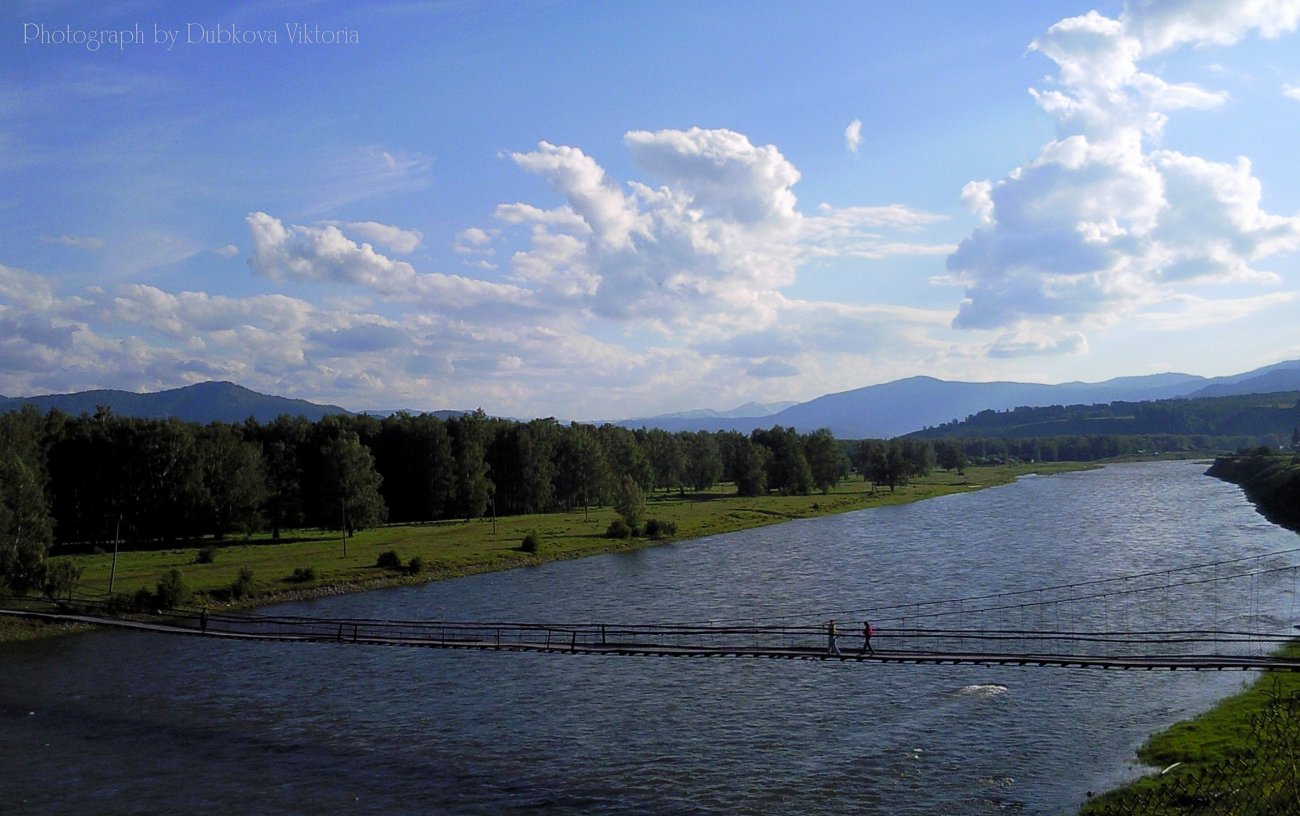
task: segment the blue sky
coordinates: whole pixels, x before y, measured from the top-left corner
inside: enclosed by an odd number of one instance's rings
[[[1296,315],[1300,251],[1300,0],[1113,2],[950,2],[926,3],[598,2],[7,3],[0,11],[0,393],[14,396],[102,387],[152,391],[212,379],[352,408],[481,408],[499,415],[598,419],[808,398],[917,374],[968,380],[1072,381],[1171,371],[1217,376],[1300,356]]]

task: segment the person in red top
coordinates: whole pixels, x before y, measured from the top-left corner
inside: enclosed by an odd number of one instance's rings
[[[875,653],[871,643],[871,639],[874,631],[869,621],[864,621],[862,630],[863,640],[862,654],[867,654],[874,655]]]

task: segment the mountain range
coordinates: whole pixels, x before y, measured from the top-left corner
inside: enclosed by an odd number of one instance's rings
[[[1300,360],[1291,360],[1231,376],[1210,378],[1178,373],[1123,377],[1096,383],[1073,382],[1053,385],[1015,382],[961,382],[918,376],[823,396],[802,403],[748,404],[729,411],[700,410],[610,422],[630,428],[659,428],[670,431],[735,430],[744,433],[777,425],[808,432],[825,427],[840,439],[890,438],[966,417],[986,409],[1003,410],[1022,407],[1204,397],[1300,390]],[[330,414],[350,413],[341,407],[262,394],[228,382],[209,382],[148,394],[106,390],[18,398],[0,397],[0,411],[16,410],[27,403],[42,411],[56,409],[74,415],[93,413],[101,405],[119,415],[155,418],[172,417],[191,422],[239,422],[249,417],[265,423],[282,414],[298,415],[314,421]],[[434,412],[444,417],[460,412]]]
[[[53,409],[72,415],[94,414],[99,407],[109,408],[115,415],[145,418],[176,418],[183,421],[204,424],[211,422],[238,423],[251,416],[260,422],[269,422],[281,415],[301,416],[314,421],[331,414],[349,413],[341,407],[262,394],[229,382],[206,382],[153,393],[139,393],[117,390],[99,390],[18,398],[0,396],[0,412],[18,410],[26,403],[43,412]]]

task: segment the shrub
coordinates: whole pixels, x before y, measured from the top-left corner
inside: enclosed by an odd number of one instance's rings
[[[418,575],[423,572],[424,564],[422,557],[417,555],[417,556],[412,557],[405,567],[405,572],[409,575]]]
[[[295,568],[288,580],[298,583],[304,583],[316,580],[317,575],[313,567],[303,567]]]
[[[135,608],[133,597],[122,593],[112,593],[105,602],[104,607],[105,612],[110,615],[116,615],[131,611]],[[151,600],[152,596],[143,587],[142,590]]]
[[[195,561],[196,564],[210,564],[215,562],[217,550],[215,546],[209,545],[199,549],[196,554]]]
[[[70,600],[72,595],[84,572],[84,567],[75,566],[71,561],[59,561],[50,565],[46,572],[43,587],[43,591],[48,598],[54,599],[62,595]]]
[[[156,596],[145,587],[141,587],[130,600],[129,609],[136,612],[154,612],[158,609]]]
[[[609,538],[618,538],[625,539],[633,536],[633,530],[622,517],[615,519],[609,526],[606,531],[605,536]]]
[[[191,592],[184,582],[181,570],[173,568],[158,582],[154,599],[158,610],[171,610],[191,599]]]
[[[526,553],[537,553],[540,548],[540,541],[536,531],[530,531],[522,540],[519,549]]]
[[[649,519],[645,525],[645,535],[655,538],[661,538],[675,535],[677,531],[677,526],[675,522],[667,520]]]
[[[398,570],[402,570],[402,562],[395,550],[388,550],[379,555],[376,562],[376,566],[385,569]]]
[[[249,597],[255,594],[255,584],[253,571],[249,567],[244,567],[240,569],[238,577],[231,585],[229,591],[231,597],[237,599]]]

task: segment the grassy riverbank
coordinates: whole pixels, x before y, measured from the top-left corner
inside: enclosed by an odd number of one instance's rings
[[[609,540],[603,533],[616,516],[609,507],[573,512],[386,527],[360,532],[345,543],[338,532],[311,530],[288,532],[278,543],[266,537],[215,546],[212,563],[198,563],[200,550],[213,542],[167,550],[121,552],[114,573],[111,553],[58,557],[51,561],[69,560],[83,571],[78,591],[104,593],[111,587],[116,594],[132,594],[141,588],[152,589],[171,569],[179,569],[198,604],[213,606],[248,606],[313,595],[335,594],[440,579],[642,547],[729,532],[797,519],[915,501],[1004,484],[1029,473],[1048,474],[1091,467],[1077,462],[968,468],[965,474],[938,472],[895,490],[876,489],[858,480],[843,482],[824,495],[739,497],[730,486],[696,494],[658,493],[648,498],[646,517],[676,524],[676,533],[669,539]],[[0,621],[0,641],[34,637],[47,632],[41,625]],[[419,574],[411,575],[376,566],[379,554],[394,550],[405,565],[417,557],[423,565]],[[252,581],[236,600],[228,597],[243,570],[251,571]],[[533,532],[541,543],[536,554],[523,551],[520,542]],[[294,573],[313,576],[308,580],[293,580]]]
[[[1187,814],[1233,814],[1237,816],[1283,816],[1300,812],[1300,673],[1264,673],[1244,692],[1223,700],[1201,716],[1179,723],[1149,739],[1138,751],[1138,757],[1153,769],[1152,774],[1088,802],[1080,816],[1181,816]],[[1294,643],[1281,650],[1287,657],[1300,657],[1300,644]]]

